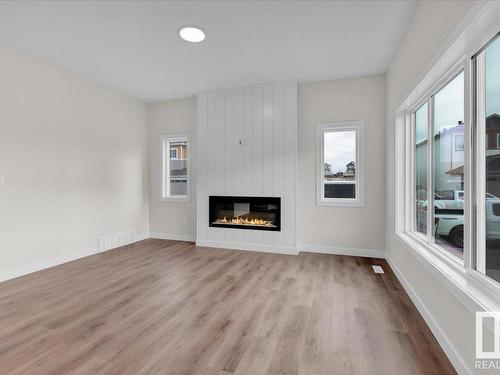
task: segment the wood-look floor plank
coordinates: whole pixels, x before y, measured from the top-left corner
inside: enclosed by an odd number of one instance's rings
[[[385,261],[376,259],[302,253],[297,256],[236,251],[198,247],[191,243],[160,240],[147,240],[5,282],[0,284],[0,374],[84,374],[253,375],[405,374],[455,374],[453,368]],[[387,273],[373,274],[371,264],[381,265]]]

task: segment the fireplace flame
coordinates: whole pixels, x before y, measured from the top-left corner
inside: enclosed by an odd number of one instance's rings
[[[273,226],[275,225],[271,221],[262,219],[254,218],[249,218],[239,217],[227,219],[225,216],[224,218],[220,218],[216,219],[214,223],[217,224],[240,225],[266,226]]]

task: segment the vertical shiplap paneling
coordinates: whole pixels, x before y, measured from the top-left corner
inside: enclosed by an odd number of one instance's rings
[[[284,220],[285,228],[284,236],[285,246],[290,247],[295,247],[296,243],[295,235],[296,231],[296,212],[295,208],[296,202],[296,191],[297,137],[297,86],[294,84],[287,84],[285,87],[285,129],[284,133],[285,139],[285,159],[286,171],[284,180],[285,210]]]
[[[225,179],[224,194],[228,195],[235,191],[235,184],[234,186],[235,179],[234,156],[235,152],[234,135],[234,102],[235,94],[234,90],[227,90],[224,94],[225,99],[224,108],[224,130],[225,134],[224,139],[224,147]],[[233,231],[225,231],[225,241],[230,242],[234,242],[238,239]]]
[[[215,156],[216,144],[216,137],[217,139],[215,124],[216,126],[216,96],[211,93],[207,95],[207,136],[208,140],[207,149],[207,153],[202,157],[205,157],[207,161],[207,180],[204,182],[207,187],[207,191],[208,191],[206,199],[208,199],[208,196],[216,194],[216,160]],[[214,228],[208,228],[208,232],[207,239],[214,241],[216,240],[216,236]]]
[[[225,186],[226,182],[225,173],[225,140],[226,136],[225,131],[225,91],[219,91],[216,93],[215,126],[215,132],[216,136],[215,143],[215,150],[214,155],[216,167],[215,170],[215,195],[226,195]],[[219,228],[213,228],[216,235],[216,241],[225,241],[225,234],[226,230]]]
[[[248,121],[250,114],[246,105],[250,102],[244,88],[239,88],[235,90],[234,114],[235,116],[235,132],[234,136],[235,154],[234,175],[235,173],[235,189],[227,195],[244,195],[249,190],[245,187],[248,182],[246,177],[245,168],[245,162],[248,162],[248,144],[240,145],[240,140],[245,140],[247,132],[245,129],[245,125]],[[245,243],[251,240],[251,235],[241,230],[234,230],[231,236],[234,243],[240,242]],[[245,106],[247,109],[245,112]]]
[[[225,97],[224,92],[217,92],[215,100],[216,100],[215,119],[215,152],[213,156],[215,157],[215,195],[225,195],[225,141],[226,136],[225,131]]]
[[[253,105],[254,105],[253,88],[249,87],[245,87],[243,92],[244,94],[244,101],[243,106],[244,118],[242,136],[244,143],[242,146],[243,156],[243,166],[242,171],[244,184],[240,194],[245,195],[252,195],[253,189],[253,131],[253,120],[254,116]],[[245,243],[252,243],[253,239],[252,232],[247,230],[238,230],[237,232],[241,241]]]
[[[245,88],[243,92],[244,97],[243,110],[244,117],[242,133],[242,138],[245,143],[242,145],[243,157],[243,184],[242,195],[249,195],[252,190],[252,180],[253,176],[252,161],[253,154],[252,143],[253,129],[252,131],[253,111],[253,93],[251,88]]]
[[[208,217],[208,194],[207,187],[208,173],[207,175],[208,165],[207,160],[203,156],[208,153],[207,147],[208,143],[207,128],[208,113],[207,112],[207,95],[205,94],[198,95],[197,104],[198,111],[197,116],[197,127],[196,131],[197,151],[198,160],[197,161],[197,170],[198,175],[196,180],[198,181],[197,192],[197,239],[202,240],[207,238],[207,230],[208,226],[206,221]],[[198,183],[203,180],[203,183]]]
[[[265,86],[263,94],[263,153],[262,151],[263,159],[263,195],[269,196],[273,196],[273,185],[274,181],[273,176],[273,157],[274,137],[274,133],[273,129],[274,125],[275,107],[274,108],[273,86]]]
[[[243,93],[243,89],[239,88],[235,90],[234,103],[234,132],[233,136],[234,152],[234,174],[235,178],[234,185],[234,194],[241,193],[243,190],[244,183],[243,166],[244,166],[243,159],[243,146],[239,144],[240,141],[243,137],[243,125],[244,121],[243,106],[244,97]]]
[[[263,158],[263,190],[262,194],[266,196],[273,196],[273,185],[274,181],[273,176],[273,157],[274,133],[273,129],[275,112],[273,96],[274,86],[267,85],[263,87],[263,148],[262,152]],[[263,238],[263,243],[269,245],[273,245],[273,232],[262,232]]]
[[[272,196],[281,197],[283,203],[284,201],[284,174],[286,170],[284,152],[284,89],[283,85],[276,85],[273,89],[274,102],[273,111],[273,159],[273,191]],[[279,232],[273,232],[273,246],[279,246],[283,244],[283,230]]]
[[[225,102],[224,129],[225,133],[224,140],[224,147],[225,179],[224,194],[228,194],[228,192],[234,191],[234,152],[234,103],[234,91],[230,90],[225,93]]]
[[[264,134],[263,128],[264,124],[264,110],[263,106],[264,96],[264,90],[262,86],[257,86],[253,88],[253,142],[252,140],[253,158],[252,167],[253,173],[253,177],[252,181],[253,185],[252,193],[259,196],[263,195],[264,179],[264,160],[263,156]],[[263,244],[263,231],[252,231],[253,237],[253,242],[256,244]]]
[[[204,240],[249,245],[282,247],[295,247],[295,215],[297,128],[296,122],[297,92],[295,83],[263,85],[199,94],[198,121],[198,156],[199,164],[198,197],[198,240]],[[282,198],[282,232],[275,232],[208,228],[208,195],[227,195],[278,196]]]

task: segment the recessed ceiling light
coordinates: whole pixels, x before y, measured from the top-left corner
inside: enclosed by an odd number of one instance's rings
[[[180,37],[185,40],[189,42],[196,43],[203,41],[205,38],[205,34],[201,29],[194,27],[183,27],[179,32]]]

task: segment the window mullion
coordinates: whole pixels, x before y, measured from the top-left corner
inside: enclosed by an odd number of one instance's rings
[[[170,171],[170,157],[171,149],[170,144],[170,140],[166,142],[167,145],[166,150],[166,154],[169,158],[165,160],[166,166],[166,174],[165,178],[167,190],[166,188],[166,196],[169,197],[171,196],[170,176],[171,172]]]
[[[480,272],[484,274],[486,270],[486,262],[485,258],[486,252],[485,246],[486,230],[486,209],[485,205],[486,187],[486,172],[485,167],[486,153],[485,136],[486,132],[485,119],[485,72],[484,68],[485,64],[484,51],[476,57],[476,88],[475,92],[476,96],[475,117],[475,154],[476,158],[475,163],[476,170],[475,177],[476,179],[475,184],[476,190],[475,194],[476,216],[475,262],[476,269]]]
[[[325,132],[325,131],[326,130],[322,130],[320,133],[320,152],[321,162],[319,166],[320,183],[321,195],[321,199],[325,199],[325,189],[324,185],[325,183],[323,167],[325,162],[324,155]]]
[[[463,163],[464,169],[464,173],[463,177],[464,187],[463,207],[464,211],[464,245],[463,250],[464,268],[470,269],[472,262],[472,255],[474,232],[474,214],[473,203],[475,199],[473,195],[475,190],[473,187],[473,159],[472,152],[474,148],[472,145],[473,136],[472,135],[473,111],[472,94],[472,63],[470,59],[466,59],[464,66],[464,148],[464,159]]]
[[[416,136],[416,130],[415,111],[410,116],[410,130],[409,144],[408,150],[410,150],[410,155],[409,153],[411,172],[409,177],[410,181],[409,182],[411,187],[410,192],[410,210],[409,230],[413,232],[417,230],[417,222],[416,218],[417,212],[416,205],[417,201],[416,190],[417,181],[416,176],[417,172],[415,152]]]
[[[164,139],[162,139],[161,144],[161,194],[161,198],[166,198],[167,196],[167,159],[168,161],[167,152],[167,146],[166,148],[167,141]]]
[[[428,149],[427,152],[427,237],[429,242],[433,242],[434,214],[434,195],[433,191],[434,177],[434,162],[433,158],[434,152],[434,101],[432,96],[428,101],[427,122]]]

